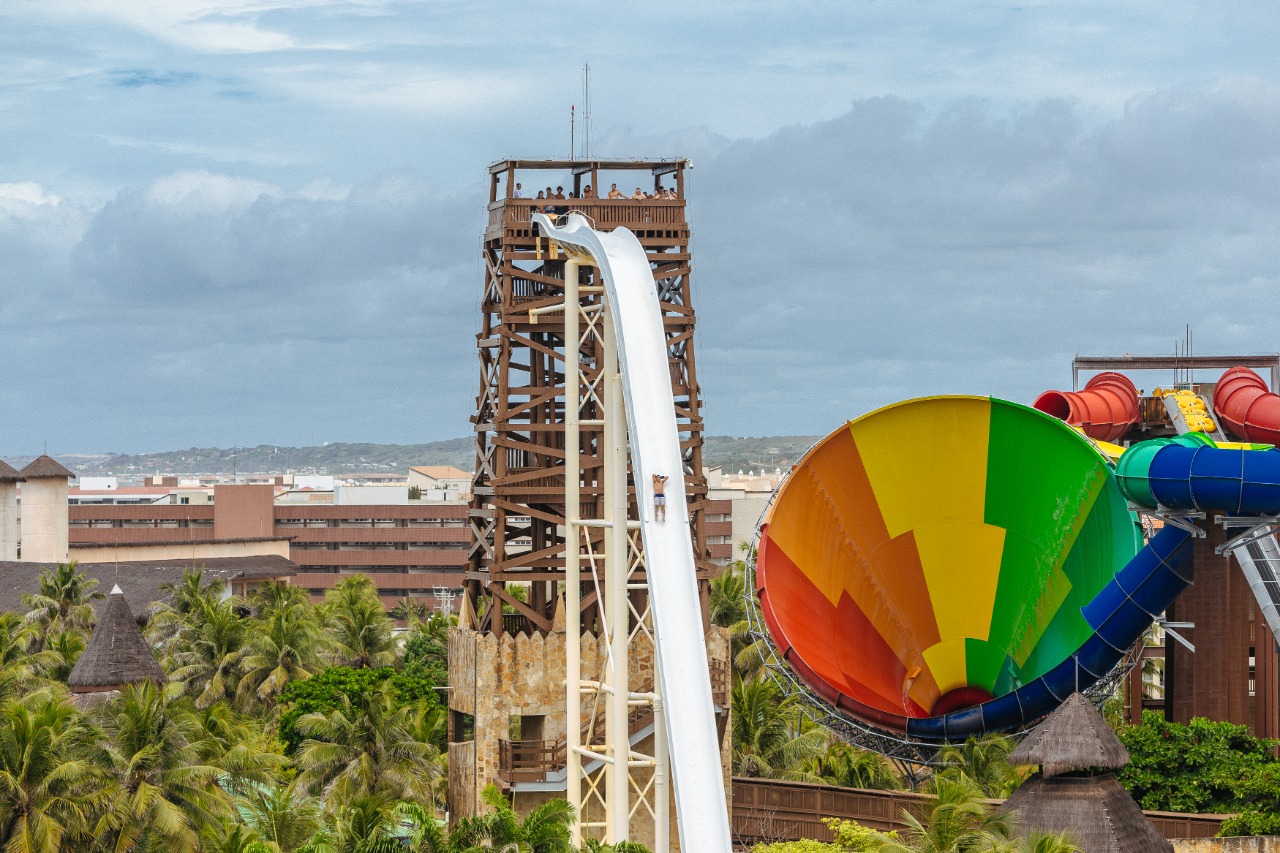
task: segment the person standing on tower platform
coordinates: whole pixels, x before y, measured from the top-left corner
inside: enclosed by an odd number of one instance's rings
[[[524,197],[521,183],[516,183],[513,193],[513,197],[517,199],[523,199]]]
[[[655,521],[660,521],[665,522],[666,518],[666,504],[665,485],[669,478],[666,475],[654,474],[652,478],[654,497],[654,505]]]

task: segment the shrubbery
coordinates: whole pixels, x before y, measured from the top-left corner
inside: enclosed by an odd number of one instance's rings
[[[1271,834],[1280,831],[1280,762],[1274,754],[1277,741],[1250,736],[1246,726],[1195,719],[1188,725],[1167,722],[1161,715],[1148,710],[1138,726],[1123,728],[1118,733],[1130,754],[1132,762],[1118,774],[1120,780],[1144,809],[1196,813],[1244,813],[1225,824],[1221,835]]]

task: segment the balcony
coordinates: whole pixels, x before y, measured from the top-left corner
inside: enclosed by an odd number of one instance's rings
[[[489,204],[489,219],[485,236],[486,240],[498,239],[505,235],[513,238],[526,237],[532,240],[531,215],[535,210],[543,211],[549,206],[584,214],[601,230],[611,230],[622,225],[634,231],[675,231],[684,232],[687,227],[684,213],[685,203],[684,199],[647,199],[643,200],[579,199],[555,200],[503,199]]]

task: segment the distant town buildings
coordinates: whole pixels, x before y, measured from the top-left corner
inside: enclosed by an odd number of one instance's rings
[[[166,576],[164,566],[204,566],[229,580],[238,576],[237,593],[273,576],[303,587],[317,599],[351,572],[369,574],[388,610],[405,598],[421,600],[429,607],[449,606],[463,585],[471,539],[467,502],[472,475],[451,466],[414,466],[404,475],[383,472],[340,475],[253,474],[188,476],[156,474],[130,484],[112,476],[83,477],[71,488],[75,474],[47,456],[18,471],[0,462],[0,562],[50,563],[76,560],[102,574],[100,567],[117,566],[112,576],[127,580],[129,568]],[[707,538],[713,561],[723,566],[743,556],[738,546],[751,541],[756,523],[781,474],[726,474],[717,468],[708,470]]]

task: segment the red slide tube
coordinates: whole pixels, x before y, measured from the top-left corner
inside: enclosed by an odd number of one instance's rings
[[[1122,437],[1139,419],[1138,395],[1136,387],[1125,375],[1114,372],[1103,372],[1092,377],[1081,392],[1046,391],[1037,398],[1032,407],[1075,426],[1080,426],[1087,435],[1095,440],[1113,442]]]
[[[1236,439],[1253,443],[1280,444],[1280,395],[1270,392],[1266,383],[1257,373],[1247,367],[1237,366],[1228,370],[1223,374],[1214,391],[1214,411],[1219,423]]]

